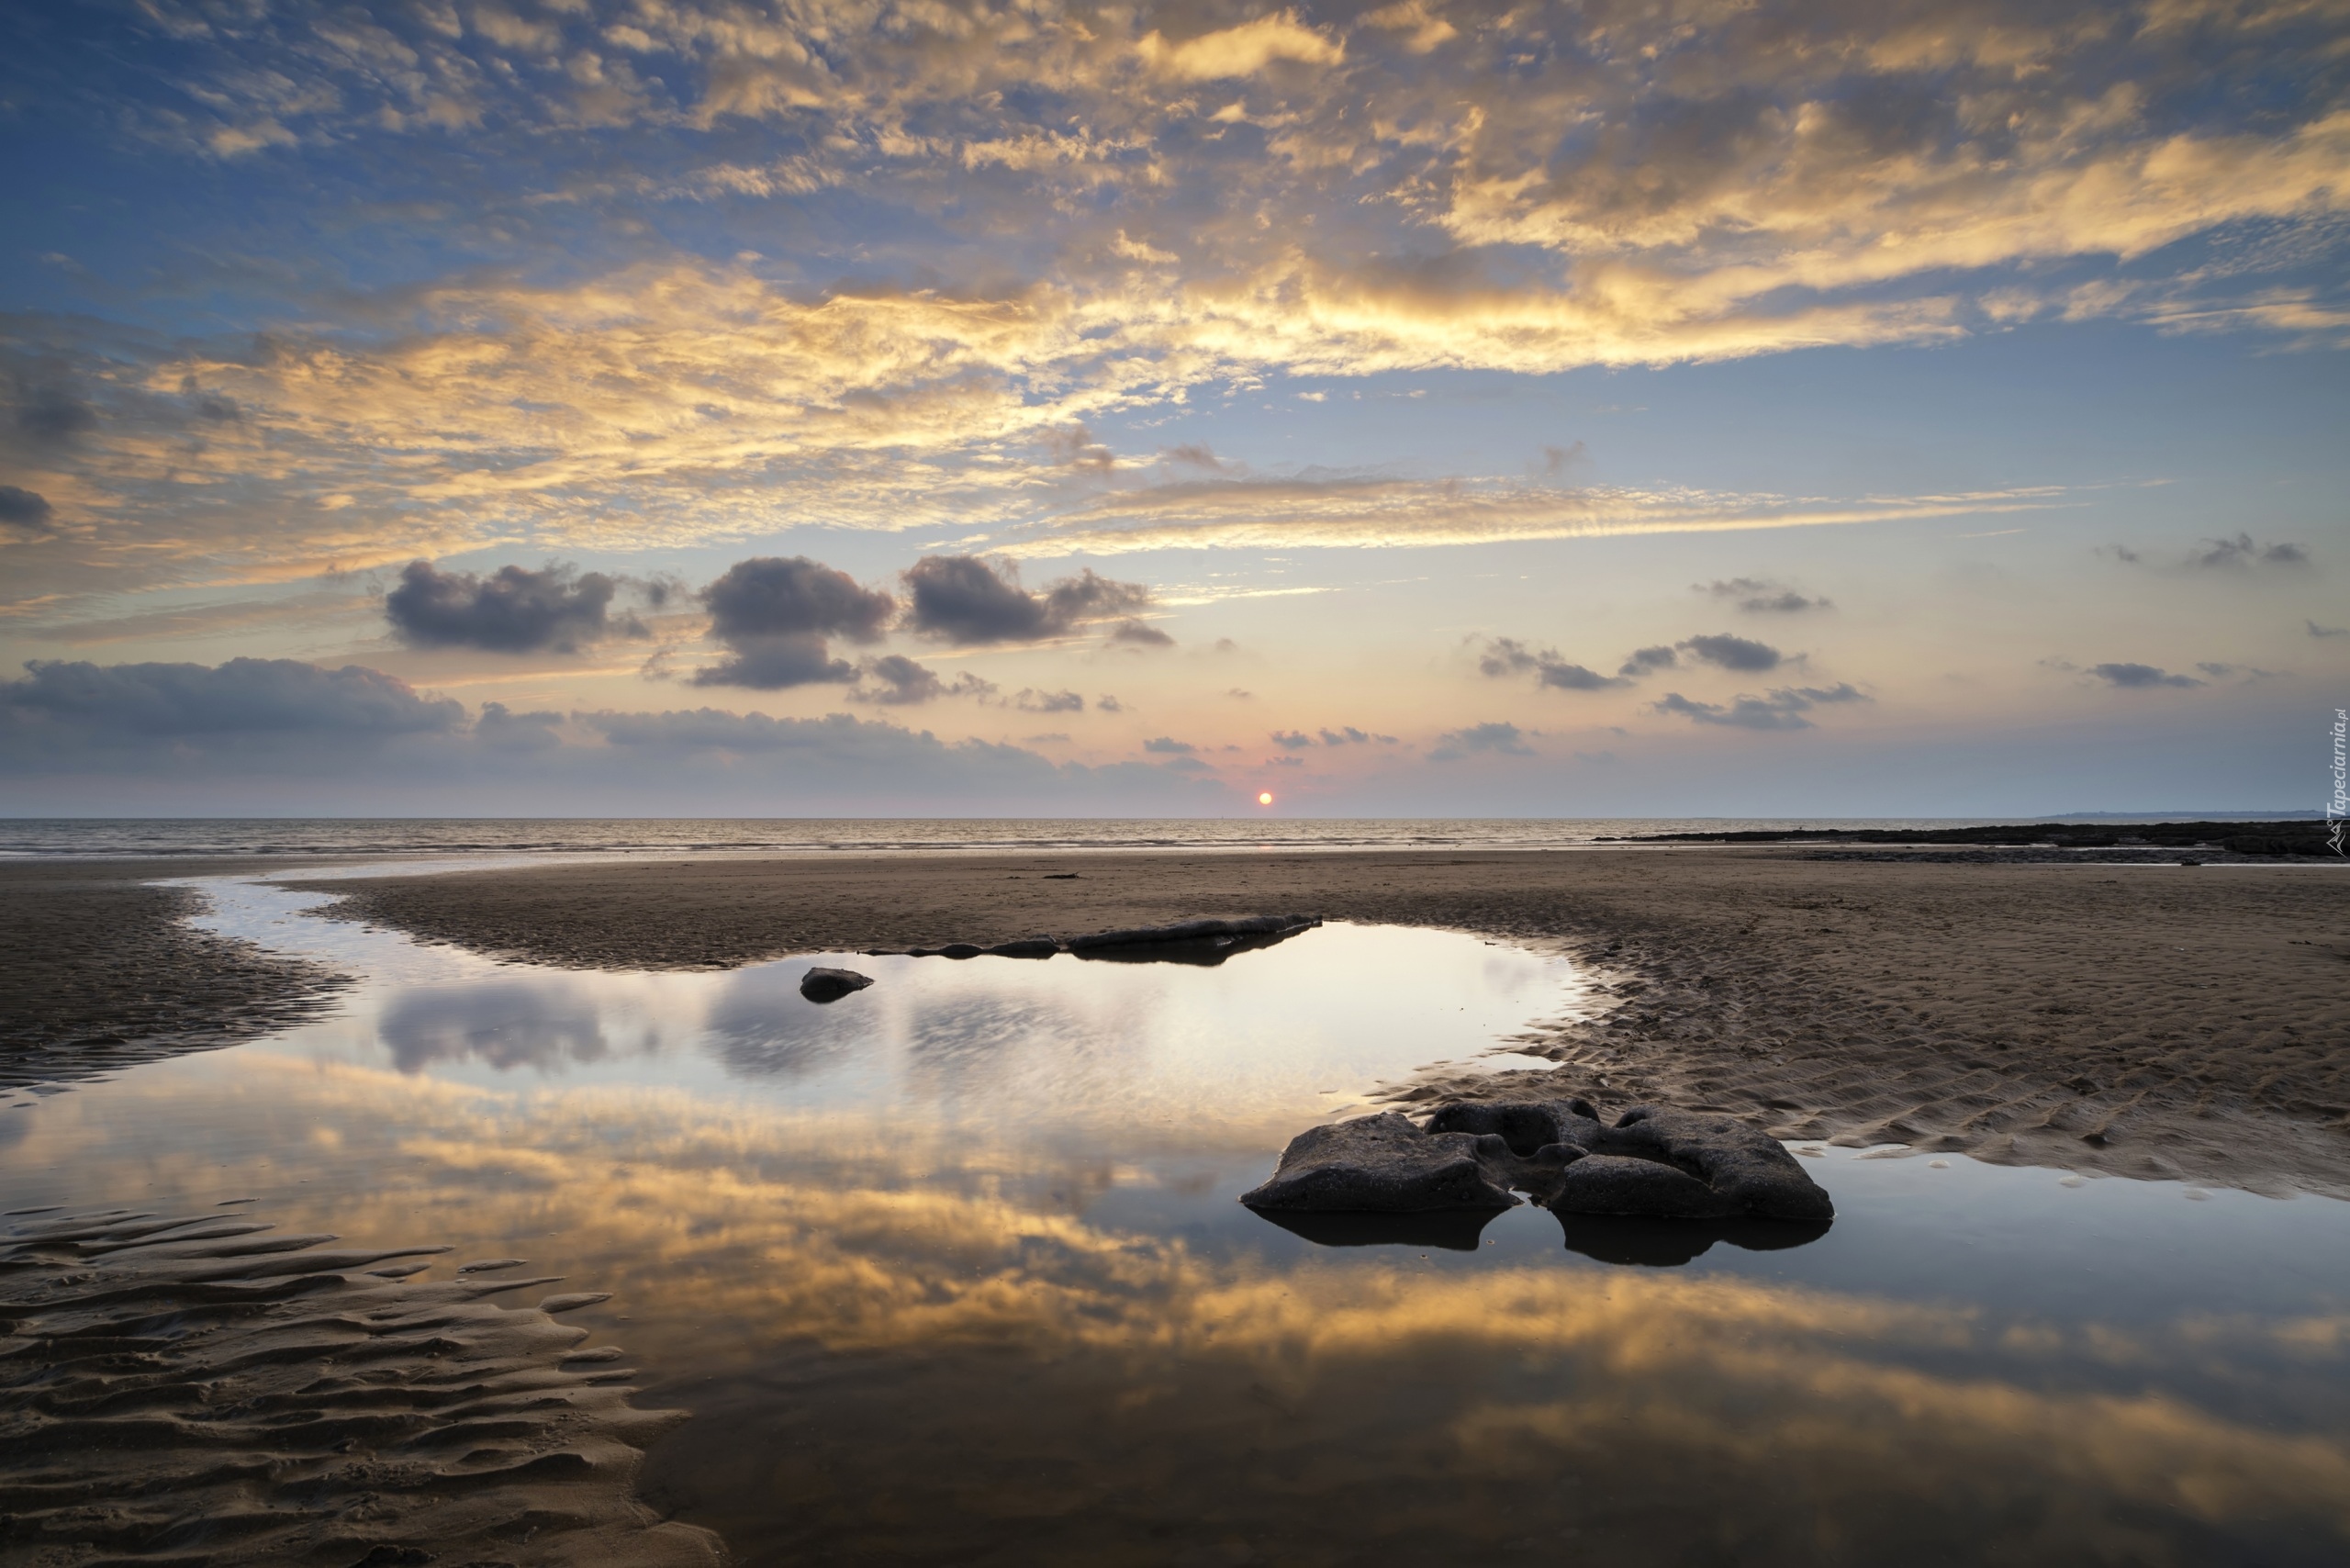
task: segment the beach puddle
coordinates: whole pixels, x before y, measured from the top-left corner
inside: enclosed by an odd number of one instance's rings
[[[1827,1148],[1804,1162],[1839,1206],[1824,1235],[1569,1220],[1532,1208],[1416,1226],[1270,1223],[1237,1205],[1292,1135],[1435,1064],[1545,1073],[1510,1037],[1594,1003],[1569,963],[1458,934],[1333,924],[1213,966],[823,956],[721,973],[622,974],[506,966],[301,914],[315,895],[220,888],[218,925],[361,974],[335,1015],[267,1041],[142,1066],[0,1116],[0,1206],[127,1204],[188,1213],[244,1197],[259,1218],[364,1246],[450,1245],[420,1280],[453,1279],[456,1260],[510,1259],[611,1299],[565,1315],[639,1370],[643,1403],[691,1416],[649,1451],[641,1489],[659,1514],[721,1531],[740,1561],[946,1563],[1543,1562],[1583,1552],[1642,1562],[2337,1562],[2350,1545],[2350,1206]],[[821,1007],[796,991],[811,962],[857,969],[876,984]]]

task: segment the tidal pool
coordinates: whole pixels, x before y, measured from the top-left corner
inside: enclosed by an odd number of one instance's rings
[[[1635,1563],[1926,1562],[2338,1563],[2350,1547],[2350,1205],[1830,1148],[1807,1160],[1840,1209],[1826,1236],[1771,1249],[1673,1227],[1572,1226],[1528,1207],[1449,1234],[1323,1246],[1238,1207],[1292,1134],[1438,1061],[1543,1074],[1509,1036],[1597,1003],[1568,962],[1452,933],[1334,924],[1215,966],[821,956],[722,973],[605,973],[503,965],[302,914],[318,896],[216,883],[218,925],[363,974],[337,1014],[264,1042],[143,1066],[0,1115],[0,1208],[129,1202],[173,1210],[252,1197],[264,1218],[364,1243],[453,1242],[449,1260],[509,1255],[614,1299],[576,1316],[643,1370],[642,1402],[694,1413],[650,1452],[644,1488],[656,1507],[724,1533],[742,1562],[1069,1563],[1549,1562],[1579,1552]],[[795,990],[811,962],[858,968],[877,984],[823,1007]]]

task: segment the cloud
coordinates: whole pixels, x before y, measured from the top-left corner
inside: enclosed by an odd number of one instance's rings
[[[699,593],[711,616],[711,634],[729,649],[733,656],[696,673],[693,684],[776,689],[817,683],[845,683],[857,678],[857,667],[830,656],[826,639],[836,635],[859,644],[877,641],[897,606],[887,592],[863,588],[845,574],[805,557],[757,557],[737,563]]]
[[[35,449],[60,447],[96,429],[101,420],[95,408],[58,385],[40,385],[21,374],[15,376],[7,420],[17,435]]]
[[[14,530],[27,535],[39,536],[47,532],[47,524],[54,510],[44,496],[31,490],[10,485],[0,485],[0,528]]]
[[[514,713],[500,702],[484,702],[475,726],[475,736],[485,745],[503,750],[520,752],[542,752],[559,745],[563,743],[555,729],[564,722],[564,714],[550,710]]]
[[[1490,678],[1502,678],[1519,673],[1533,672],[1538,686],[1567,690],[1588,691],[1631,684],[1626,679],[1602,676],[1582,666],[1564,661],[1554,649],[1532,650],[1515,638],[1496,638],[1490,641],[1479,662],[1480,671]]]
[[[2350,635],[2350,628],[2328,626],[2322,625],[2313,620],[2306,620],[2305,624],[2307,634],[2314,638],[2331,638]]]
[[[2255,564],[2290,567],[2310,566],[2311,560],[2305,547],[2294,543],[2258,543],[2247,533],[2240,533],[2232,539],[2212,539],[2202,542],[2188,556],[2188,565],[2202,568],[2237,568]]]
[[[2232,571],[2260,566],[2294,569],[2314,565],[2307,547],[2295,542],[2257,542],[2246,532],[2231,538],[2209,538],[2167,559],[2172,569]],[[2109,557],[2121,565],[2147,565],[2146,553],[2120,544],[2098,546],[2097,554]]]
[[[0,683],[0,775],[11,778],[11,803],[154,814],[158,807],[319,815],[332,811],[572,811],[588,814],[641,813],[648,805],[691,813],[743,814],[782,808],[821,815],[935,810],[938,801],[1007,812],[1055,809],[1199,812],[1223,797],[1144,763],[1060,765],[1018,746],[937,735],[841,713],[802,720],[707,709],[632,712],[519,711],[490,701],[469,724],[464,706],[362,666],[330,669],[290,660],[234,659],[221,665],[34,663],[21,678]]]
[[[985,699],[997,691],[995,684],[966,670],[950,681],[943,680],[934,671],[904,655],[890,655],[863,662],[858,667],[859,686],[849,693],[851,700],[886,705],[913,705],[946,698],[969,697]]]
[[[1832,603],[1823,597],[1808,597],[1767,579],[1740,577],[1691,585],[1694,591],[1707,593],[1715,598],[1736,600],[1738,608],[1745,612],[1790,614],[1831,609]]]
[[[1031,593],[1020,585],[1016,565],[998,566],[977,556],[929,555],[904,573],[910,598],[905,625],[916,633],[956,644],[971,645],[1055,637],[1085,622],[1128,615],[1151,604],[1151,594],[1144,586],[1102,578],[1090,570],[1049,584],[1042,593]]]
[[[1109,694],[1102,694],[1097,697],[1096,706],[1102,712],[1115,713],[1125,711],[1125,707],[1117,698]]]
[[[399,584],[385,595],[383,610],[400,639],[414,647],[467,647],[501,653],[574,653],[613,633],[643,635],[643,628],[632,622],[616,627],[607,617],[617,584],[599,572],[579,576],[560,564],[534,571],[509,564],[486,578],[472,573],[442,573],[427,561],[416,560],[404,568]]]
[[[1199,82],[1256,74],[1277,62],[1308,65],[1334,65],[1343,58],[1343,44],[1300,22],[1294,11],[1281,11],[1234,27],[1169,44],[1155,28],[1141,39],[1137,52],[1158,73],[1182,82]]]
[[[64,42],[32,40],[22,113],[80,124],[140,159],[369,170],[367,196],[450,272],[355,291],[337,253],[292,241],[264,263],[233,260],[234,208],[182,238],[186,275],[162,286],[218,301],[211,335],[62,314],[16,319],[0,438],[54,455],[58,479],[18,477],[73,516],[108,519],[107,557],[153,581],[362,568],[527,538],[558,549],[641,548],[769,535],[783,516],[822,526],[979,531],[1027,554],[1201,544],[1433,543],[1946,516],[2048,498],[1720,497],[1533,484],[1521,476],[1296,487],[1234,476],[1234,491],[1105,496],[1125,467],[1089,450],[1056,464],[1046,434],[1196,409],[1210,389],[1428,371],[1559,372],[1965,338],[2034,319],[2127,319],[2285,346],[2338,333],[2350,116],[2322,69],[2340,26],[2330,5],[2158,8],[2121,26],[2109,6],[1608,6],[1573,26],[1404,0],[1362,14],[946,4],[892,10],[887,26],[723,0],[484,9],[480,25],[439,25],[446,6],[244,7],[232,27],[172,8],[170,90],[118,92]],[[786,256],[736,254],[742,234],[772,235]]]
[[[335,736],[340,743],[450,731],[463,724],[464,708],[453,700],[424,697],[394,677],[357,665],[330,669],[294,660],[235,658],[216,667],[195,664],[151,663],[102,666],[82,661],[34,661],[21,678],[0,685],[0,710],[8,713],[11,738],[19,745],[40,741],[31,726],[53,730],[55,741],[106,746],[173,740],[299,734]]]
[[[1638,648],[1628,657],[1617,672],[1623,677],[1635,678],[1657,669],[1677,667],[1679,663],[1678,655],[1673,647],[1663,644]]]
[[[1846,682],[1832,688],[1798,688],[1772,689],[1766,696],[1740,695],[1727,705],[1693,700],[1675,691],[1651,705],[1660,714],[1685,717],[1697,723],[1758,730],[1797,730],[1814,727],[1803,714],[1818,705],[1868,701],[1869,698]]]
[[[1086,703],[1080,694],[1070,690],[1047,691],[1031,688],[1021,690],[1013,700],[1013,705],[1022,711],[1046,713],[1083,711]],[[1107,711],[1117,711],[1111,699],[1103,698],[1101,705]]]
[[[1292,477],[1193,480],[1114,488],[1044,520],[1028,536],[1005,541],[1002,553],[1024,557],[1113,554],[1176,548],[1417,548],[1499,542],[1859,525],[1872,522],[2034,511],[2067,503],[2064,490],[2049,487],[1907,497],[1828,498],[1664,488],[1588,487],[1567,489],[1510,478],[1460,476],[1436,481],[1324,472]]]
[[[1473,753],[1488,753],[1522,757],[1535,755],[1525,743],[1525,733],[1512,722],[1489,721],[1438,735],[1438,745],[1427,755],[1430,761],[1457,761]]]
[[[2188,676],[2172,673],[2142,663],[2102,663],[2089,667],[2089,672],[2113,687],[2122,689],[2147,689],[2160,687],[2188,688],[2201,686],[2203,682]]]
[[[1173,755],[1189,755],[1199,749],[1192,744],[1163,736],[1144,741],[1142,748],[1145,752]]]
[[[1326,728],[1321,729],[1318,733],[1321,743],[1326,746],[1375,743],[1382,745],[1397,744],[1398,736],[1369,733],[1351,725],[1345,725],[1335,731]]]
[[[1089,428],[1080,422],[1045,431],[1039,439],[1049,462],[1055,465],[1098,474],[1109,474],[1116,468],[1116,459],[1110,448],[1097,442]]]
[[[1127,620],[1112,628],[1107,640],[1113,644],[1149,648],[1174,646],[1175,640],[1169,634],[1139,620]]]
[[[1727,669],[1742,672],[1760,672],[1774,669],[1784,661],[1780,651],[1765,644],[1728,634],[1695,635],[1678,644],[1677,647],[1702,661]]]
[[[1315,743],[1312,737],[1300,731],[1272,732],[1269,737],[1274,745],[1292,751],[1312,746]]]

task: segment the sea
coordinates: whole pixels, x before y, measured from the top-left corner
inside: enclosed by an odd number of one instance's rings
[[[1910,829],[2091,820],[2106,823],[2276,818],[2310,812],[2176,812],[2128,816],[2105,812],[2031,818],[1663,818],[1365,819],[1242,818],[1126,819],[919,818],[310,818],[0,819],[0,857],[437,856],[482,854],[969,853],[1038,850],[1347,850],[1371,848],[1530,849],[1568,847],[1673,832],[1814,829]]]

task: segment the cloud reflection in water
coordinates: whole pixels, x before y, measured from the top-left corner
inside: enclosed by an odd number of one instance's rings
[[[375,985],[349,1014],[274,1042],[162,1062],[41,1103],[0,1154],[6,1206],[267,1197],[275,1220],[364,1242],[431,1238],[615,1294],[576,1320],[619,1333],[664,1402],[699,1414],[649,1461],[657,1495],[750,1554],[907,1562],[1550,1561],[1563,1551],[1651,1561],[2338,1561],[2350,1529],[2350,1205],[2217,1195],[2154,1224],[2117,1182],[2031,1210],[2014,1195],[2044,1173],[1841,1161],[1834,1235],[1787,1253],[1740,1234],[1655,1238],[1513,1210],[1468,1233],[1319,1247],[1237,1206],[1291,1131],[1404,1068],[1480,1048],[1571,992],[1561,969],[1461,936],[1328,928],[1284,949],[1193,972],[1106,965],[870,959],[879,984],[825,1008],[798,997],[799,963],[714,975],[566,974],[512,968],[425,986]],[[1919,1179],[1972,1194],[1973,1215],[1870,1201]],[[2093,1290],[2034,1294],[2034,1236]]]
[[[298,1191],[282,1219],[360,1238],[420,1233],[517,1255],[616,1294],[630,1351],[700,1417],[655,1452],[651,1481],[688,1517],[781,1557],[822,1551],[901,1562],[968,1562],[992,1551],[1080,1562],[1162,1541],[1172,1560],[1243,1540],[1279,1561],[1452,1560],[1527,1540],[1639,1553],[1639,1560],[1835,1561],[1872,1554],[2058,1561],[2317,1560],[2350,1540],[2350,1314],[2154,1315],[2118,1296],[2108,1312],[2065,1320],[1970,1299],[1963,1259],[1928,1291],[1835,1290],[1750,1272],[1605,1269],[1563,1253],[1546,1215],[1460,1255],[1389,1248],[1318,1249],[1236,1215],[1230,1197],[1263,1158],[1115,1160],[1001,1126],[604,1085],[495,1089],[248,1051],[188,1060],[47,1106],[10,1170],[12,1192],[67,1148],[122,1191]]]

